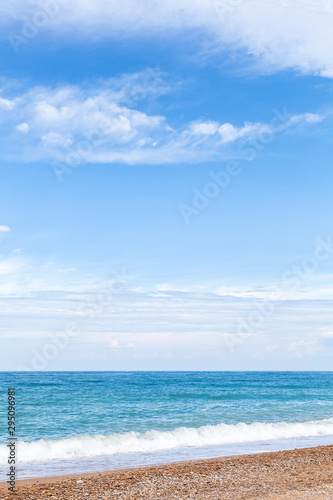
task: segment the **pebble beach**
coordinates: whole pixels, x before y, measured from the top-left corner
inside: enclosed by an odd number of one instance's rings
[[[184,462],[176,464],[81,475],[34,479],[18,481],[15,494],[8,492],[6,483],[1,483],[0,499],[16,498],[18,500],[104,500],[108,499],[127,500],[154,500],[158,499],[169,500],[217,500],[266,499],[270,500],[285,499],[305,500],[310,499],[333,499],[333,446],[327,446],[257,454]]]

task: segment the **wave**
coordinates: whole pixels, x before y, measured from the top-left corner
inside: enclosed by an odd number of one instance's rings
[[[17,446],[18,457],[20,463],[41,462],[65,459],[74,459],[140,452],[151,452],[161,450],[168,450],[180,448],[197,447],[268,440],[316,436],[333,435],[333,418],[299,423],[288,423],[284,422],[272,423],[264,423],[256,422],[251,424],[241,423],[231,425],[221,424],[214,426],[209,425],[196,428],[188,428],[182,427],[167,431],[158,431],[154,430],[143,433],[133,432],[105,435],[85,435],[56,439],[43,439],[36,441],[18,441]],[[8,449],[5,444],[0,444],[0,465],[7,464]]]

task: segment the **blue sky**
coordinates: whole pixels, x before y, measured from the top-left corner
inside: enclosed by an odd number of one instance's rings
[[[159,2],[131,0],[87,3],[83,0],[17,1],[2,6],[1,35],[0,120],[1,166],[0,201],[0,315],[1,369],[6,370],[31,369],[176,370],[331,369],[333,329],[332,320],[333,268],[331,132],[332,124],[333,58],[330,52],[333,3],[325,0],[297,0],[291,1],[235,0]]]

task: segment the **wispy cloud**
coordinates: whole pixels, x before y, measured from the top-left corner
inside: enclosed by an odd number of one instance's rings
[[[212,0],[205,2],[201,0],[171,0],[164,2],[129,0],[125,2],[118,0],[88,2],[84,0],[41,2],[37,0],[16,0],[2,4],[2,32],[7,35],[8,42],[17,47],[22,48],[40,33],[50,32],[63,39],[75,29],[76,36],[83,36],[93,40],[104,38],[131,37],[145,35],[156,37],[163,36],[166,32],[181,35],[186,32],[206,34],[206,43],[210,42],[210,51],[241,50],[254,61],[256,70],[264,72],[293,68],[305,73],[320,75],[326,77],[333,78],[333,54],[326,48],[331,46],[333,41],[332,23],[333,13],[333,2],[328,0],[272,0],[268,2],[264,0]]]
[[[299,340],[301,341],[292,342],[288,347],[288,351],[290,351],[294,356],[299,358],[301,359],[304,357],[309,356],[313,356],[317,351],[321,349],[318,341],[316,340],[307,340],[309,341]]]
[[[13,251],[9,256],[0,258],[0,274],[2,278],[0,288],[0,313],[1,317],[0,338],[4,340],[18,338],[40,348],[53,342],[62,336],[68,325],[80,325],[79,333],[69,340],[76,349],[79,343],[89,356],[100,351],[129,356],[134,359],[138,355],[159,357],[163,352],[175,352],[181,358],[196,356],[201,359],[203,353],[229,361],[231,354],[235,358],[255,359],[259,351],[261,357],[267,359],[274,357],[277,350],[292,362],[310,357],[318,360],[332,339],[332,312],[333,290],[327,291],[327,287],[331,280],[331,275],[317,275],[311,283],[311,290],[305,282],[300,289],[277,301],[274,319],[250,336],[238,341],[235,328],[237,321],[253,309],[254,304],[265,306],[276,285],[272,283],[261,285],[221,286],[221,282],[208,283],[200,282],[175,284],[172,280],[149,285],[139,283],[135,276],[131,276],[123,289],[114,288],[116,298],[107,293],[110,278],[102,275],[91,266],[90,271],[61,265],[54,261],[42,262]],[[28,364],[32,354],[29,349],[21,355],[23,365]]]
[[[208,284],[203,283],[189,284],[160,283],[152,286],[138,285],[134,276],[123,293],[119,294],[117,301],[111,301],[89,321],[85,322],[84,339],[107,343],[115,348],[134,343],[139,339],[143,342],[159,343],[166,340],[170,345],[189,340],[198,344],[215,344],[223,350],[225,335],[235,335],[236,321],[253,308],[253,304],[265,304],[274,289],[274,284],[268,284],[264,287],[252,286],[222,286],[218,283]],[[15,254],[0,261],[0,273],[2,277],[0,309],[2,320],[0,337],[24,336],[43,337],[50,331],[61,330],[65,322],[79,320],[85,310],[85,304],[93,301],[101,295],[105,279],[95,273],[86,274],[72,268],[63,269],[53,262],[38,264],[31,259]],[[318,276],[317,281],[311,283],[311,291],[304,282],[303,288],[277,302],[273,321],[267,321],[264,328],[251,337],[251,342],[266,338],[270,342],[288,344],[302,340],[306,336],[306,342],[319,341],[331,338],[331,332],[326,325],[331,324],[333,291],[328,294],[326,288],[331,276]]]
[[[194,120],[176,129],[169,124],[166,116],[149,114],[143,111],[142,101],[147,98],[151,99],[172,91],[171,87],[158,71],[148,70],[146,72],[126,75],[122,77],[78,86],[63,86],[52,88],[39,86],[18,94],[4,97],[2,101],[10,103],[0,117],[0,127],[2,134],[2,158],[8,161],[20,161],[26,162],[46,160],[74,167],[81,163],[107,163],[122,162],[130,164],[159,164],[175,162],[197,162],[211,160],[221,160],[232,157],[243,157],[239,152],[227,148],[234,143],[244,142],[265,137],[265,144],[269,141],[274,133],[304,124],[314,125],[322,120],[323,116],[307,112],[292,116],[285,115],[283,122],[275,116],[270,123],[259,123],[246,122],[240,125],[210,121]]]

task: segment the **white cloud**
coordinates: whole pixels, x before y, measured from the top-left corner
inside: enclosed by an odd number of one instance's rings
[[[26,268],[26,262],[19,258],[12,256],[5,258],[0,258],[0,275],[4,275],[8,276],[8,281],[12,281],[12,278],[22,277],[22,273]],[[1,284],[0,289],[0,293],[1,295],[2,286],[7,287],[7,282]]]
[[[333,45],[333,32],[332,28],[333,10],[332,0],[220,0],[169,0],[165,2],[130,0],[124,2],[120,0],[96,0],[92,3],[85,0],[74,0],[70,1],[54,0],[55,9],[46,16],[40,5],[39,0],[14,0],[10,2],[1,2],[3,31],[11,36],[15,35],[24,36],[25,30],[36,37],[41,32],[49,31],[57,33],[62,39],[74,31],[92,40],[109,37],[150,35],[156,37],[172,31],[173,35],[182,34],[186,31],[206,33],[206,52],[241,49],[256,62],[256,68],[264,72],[290,68],[294,68],[304,73],[309,73],[333,78],[333,53],[327,48]],[[41,24],[39,12],[43,12],[44,20]],[[31,40],[27,36],[23,45]]]
[[[302,122],[302,121],[306,123],[317,123],[321,122],[324,118],[324,117],[318,114],[310,113],[306,113],[302,115],[295,115],[289,119],[289,123],[290,125]]]
[[[134,347],[134,344],[132,343],[122,343],[117,340],[111,340],[109,343],[109,347],[114,348],[112,349],[126,348],[130,348]]]
[[[236,127],[229,123],[225,123],[219,127],[219,131],[221,138],[223,144],[227,144],[235,141],[242,138],[248,138],[257,137],[264,133],[271,134],[274,132],[269,125],[258,123],[254,124],[250,123],[246,123],[241,127]]]
[[[279,347],[279,345],[275,345],[277,344],[273,345],[270,345],[265,347],[265,349],[267,352],[271,352],[276,351]]]
[[[281,114],[282,118],[273,117],[269,124],[246,122],[240,125],[210,121],[195,120],[175,130],[168,124],[165,116],[149,114],[139,109],[143,98],[153,98],[171,90],[160,74],[152,69],[147,71],[123,76],[119,78],[96,82],[83,87],[69,85],[53,88],[38,86],[15,96],[16,107],[2,116],[1,136],[2,156],[5,160],[58,162],[62,167],[71,168],[83,163],[106,163],[123,162],[131,164],[160,164],[174,162],[197,162],[211,160],[221,160],[233,157],[243,157],[238,151],[225,150],[230,144],[263,138],[265,144],[271,140],[274,134],[303,123],[313,125],[324,119],[319,115],[308,113],[292,116]],[[23,133],[18,141],[18,132]]]
[[[66,269],[57,269],[57,272],[60,273],[70,273],[76,271],[76,268],[68,268]]]
[[[0,234],[2,234],[10,232],[10,228],[8,226],[4,225],[0,225]]]
[[[0,109],[8,110],[12,110],[15,106],[15,102],[11,100],[3,98],[0,97]]]
[[[333,339],[333,329],[331,326],[329,329],[326,327],[321,330],[323,331],[318,332],[318,337],[324,339]]]
[[[278,0],[272,0],[268,2],[263,0],[252,0],[250,1],[235,1],[235,8],[225,15],[220,16],[221,28],[226,28],[230,45],[245,49],[258,62],[260,71],[273,71],[290,68],[294,68],[304,73],[310,73],[333,78],[333,57],[326,48],[333,43],[333,33],[331,29],[333,17],[333,2],[325,0],[286,0],[282,2]],[[221,32],[220,37],[220,42],[226,42],[226,35]],[[219,1],[215,0],[217,14]]]
[[[190,124],[190,132],[194,135],[212,135],[216,134],[219,128],[219,124],[216,122],[203,122],[197,121],[199,122],[194,122]]]
[[[16,126],[16,130],[17,130],[23,133],[28,133],[29,129],[29,125],[25,122],[22,123]]]
[[[332,301],[286,300],[279,303],[273,316],[265,322],[264,328],[240,336],[237,329],[239,320],[252,312],[259,299],[249,298],[246,287],[244,294],[234,295],[226,287],[224,296],[215,292],[219,287],[199,283],[195,285],[176,285],[165,283],[147,287],[138,285],[132,277],[126,282],[124,290],[109,286],[115,280],[102,278],[98,274],[76,271],[59,273],[59,265],[49,262],[47,266],[17,254],[0,259],[0,273],[4,273],[0,285],[0,314],[2,319],[0,327],[0,339],[13,339],[18,338],[25,342],[50,342],[52,338],[62,337],[67,325],[77,325],[77,334],[73,348],[85,344],[88,356],[100,348],[116,355],[131,354],[135,345],[135,353],[172,352],[180,356],[207,355],[207,359],[218,357],[221,361],[230,359],[230,351],[236,360],[260,348],[262,355],[280,358],[274,353],[288,351],[290,360],[311,356],[320,361],[321,356],[319,338],[323,343],[331,337],[327,325],[332,323]],[[28,348],[25,354],[26,363],[30,364],[32,353]]]
[[[318,341],[316,340],[310,340],[308,341],[302,340],[294,342],[292,342],[288,347],[288,351],[290,351],[295,357],[302,358],[306,356],[310,356],[314,355],[317,351],[321,349],[321,348]]]

